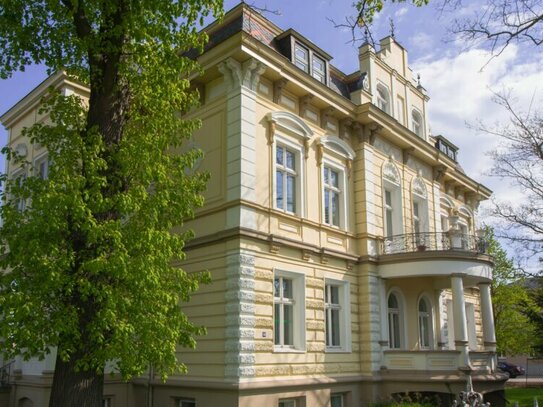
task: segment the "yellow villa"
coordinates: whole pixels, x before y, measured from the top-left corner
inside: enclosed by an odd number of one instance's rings
[[[332,66],[332,56],[293,29],[284,31],[243,3],[226,14],[224,20],[206,27],[211,40],[199,60],[205,73],[193,81],[202,96],[202,105],[189,114],[204,123],[188,144],[201,148],[206,156],[198,165],[211,173],[205,204],[187,224],[197,235],[186,247],[187,259],[181,266],[188,271],[210,270],[213,283],[203,287],[183,309],[193,321],[207,327],[208,335],[198,338],[197,350],[179,349],[179,356],[188,366],[188,375],[170,377],[166,382],[146,376],[125,383],[114,375],[106,377],[104,406],[111,407],[231,407],[358,407],[407,391],[440,396],[446,405],[465,387],[469,374],[476,390],[498,406],[506,377],[497,371],[494,324],[490,291],[493,263],[476,229],[476,214],[479,202],[489,198],[491,191],[465,174],[458,164],[458,148],[446,137],[430,134],[427,111],[429,97],[408,66],[408,52],[392,37],[381,39],[378,50],[366,43],[358,49],[359,70],[347,75]],[[46,406],[54,367],[54,354],[43,360],[3,361],[10,374],[0,392],[0,400],[13,407]],[[41,98],[50,86],[85,96],[88,90],[59,73],[47,79],[0,118],[9,133],[9,142],[37,165],[47,166],[46,153],[22,138],[21,129],[43,119],[36,113]],[[16,167],[7,166],[11,178],[20,175]]]

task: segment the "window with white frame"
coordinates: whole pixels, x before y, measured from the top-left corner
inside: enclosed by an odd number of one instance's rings
[[[15,172],[13,176],[14,183],[14,187],[18,189],[22,188],[23,185],[26,178],[26,173],[22,170],[18,170],[20,171]],[[25,210],[26,206],[26,200],[21,196],[21,192],[19,189],[18,193],[18,197],[13,201],[17,210],[21,212]]]
[[[49,168],[50,164],[49,161],[47,154],[44,154],[34,160],[34,176],[37,176],[43,180],[47,179],[49,174]]]
[[[322,186],[322,217],[323,223],[348,230],[349,226],[348,205],[348,171],[349,165],[355,157],[355,152],[345,141],[336,136],[329,135],[321,138],[319,141],[323,153],[321,174]]]
[[[383,111],[389,114],[390,114],[390,95],[388,90],[385,85],[378,83],[376,89],[377,93],[376,97],[377,107],[381,109]]]
[[[418,176],[412,180],[412,212],[413,232],[415,236],[415,244],[419,246],[426,245],[424,233],[428,232],[429,228],[428,215],[427,191],[426,186],[423,180],[420,176]]]
[[[389,341],[389,347],[392,349],[402,349],[402,331],[401,333],[402,325],[402,314],[401,303],[396,293],[390,293],[388,299],[388,319]]]
[[[278,407],[298,407],[298,404],[296,399],[282,399],[284,400],[279,400]]]
[[[424,137],[422,115],[415,109],[413,109],[412,112],[411,119],[412,131],[418,136],[422,138]]]
[[[337,168],[332,168],[331,166],[325,165],[323,169],[324,201],[324,223],[330,225],[339,227],[342,226],[343,206],[343,196],[341,187],[343,183],[341,179],[343,175]]]
[[[178,402],[177,407],[196,407],[196,401],[195,399],[183,398],[184,399],[179,399]]]
[[[421,349],[432,349],[433,337],[432,314],[431,304],[429,300],[424,295],[419,299],[418,306],[418,312],[419,334],[419,345]]]
[[[299,181],[298,180],[299,152],[282,144],[276,144],[275,165],[276,172],[275,197],[276,208],[280,209],[286,212],[297,213]]]
[[[301,69],[323,83],[327,83],[327,64],[325,60],[314,51],[295,41],[294,48],[294,64]]]
[[[384,223],[385,237],[391,237],[402,233],[402,220],[400,190],[399,186],[385,180],[384,191],[384,200],[383,204],[384,214]]]
[[[384,236],[387,238],[403,233],[402,216],[401,190],[400,185],[401,181],[399,172],[394,164],[390,160],[383,165],[383,218]]]
[[[343,407],[345,406],[344,399],[344,394],[338,393],[336,394],[331,394],[330,401],[330,407]]]
[[[303,275],[289,272],[276,271],[274,279],[274,343],[276,350],[285,350],[294,349],[303,350],[305,343],[305,309],[304,305],[305,299]]]
[[[327,279],[325,283],[325,323],[326,345],[327,350],[348,351],[350,342],[350,331],[349,327],[350,323],[349,296],[349,286],[346,282]]]
[[[308,73],[309,73],[309,49],[308,49],[300,44],[299,43],[295,43],[294,61],[296,66]]]

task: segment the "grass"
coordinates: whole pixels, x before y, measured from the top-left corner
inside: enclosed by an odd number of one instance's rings
[[[509,402],[508,406],[513,406],[515,402],[518,402],[519,407],[533,407],[533,402],[535,397],[537,397],[540,406],[543,406],[543,388],[505,388],[505,396],[508,402]]]

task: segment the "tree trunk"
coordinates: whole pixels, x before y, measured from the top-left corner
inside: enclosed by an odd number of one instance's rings
[[[88,371],[75,371],[75,361],[79,359],[75,353],[68,362],[64,362],[60,357],[60,352],[57,352],[56,363],[53,381],[50,398],[49,407],[102,407],[103,393],[103,373],[98,373],[92,370]]]

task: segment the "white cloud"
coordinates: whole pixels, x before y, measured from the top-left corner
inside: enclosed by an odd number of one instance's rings
[[[427,52],[432,50],[435,46],[435,41],[436,43],[435,37],[425,32],[420,31],[410,36],[408,40],[410,45],[410,50],[413,51],[416,49],[421,52]]]
[[[491,188],[496,199],[517,200],[522,199],[522,194],[512,189],[508,182],[488,175],[493,161],[485,153],[495,148],[500,140],[496,137],[481,133],[467,127],[465,123],[476,124],[479,120],[490,126],[496,123],[508,124],[508,117],[503,108],[492,101],[493,93],[510,89],[517,100],[516,105],[522,110],[527,110],[535,93],[535,99],[543,103],[543,86],[537,84],[543,84],[543,59],[534,56],[530,61],[519,57],[518,49],[514,46],[509,46],[503,54],[489,62],[489,54],[481,49],[474,49],[454,55],[450,55],[431,61],[427,59],[415,62],[413,67],[415,72],[421,72],[422,84],[426,88],[431,99],[428,105],[431,126],[433,134],[442,134],[460,148],[459,161],[467,174]]]
[[[394,20],[399,22],[400,21],[404,18],[402,17],[407,14],[409,10],[407,6],[404,6],[400,8],[394,13]]]

